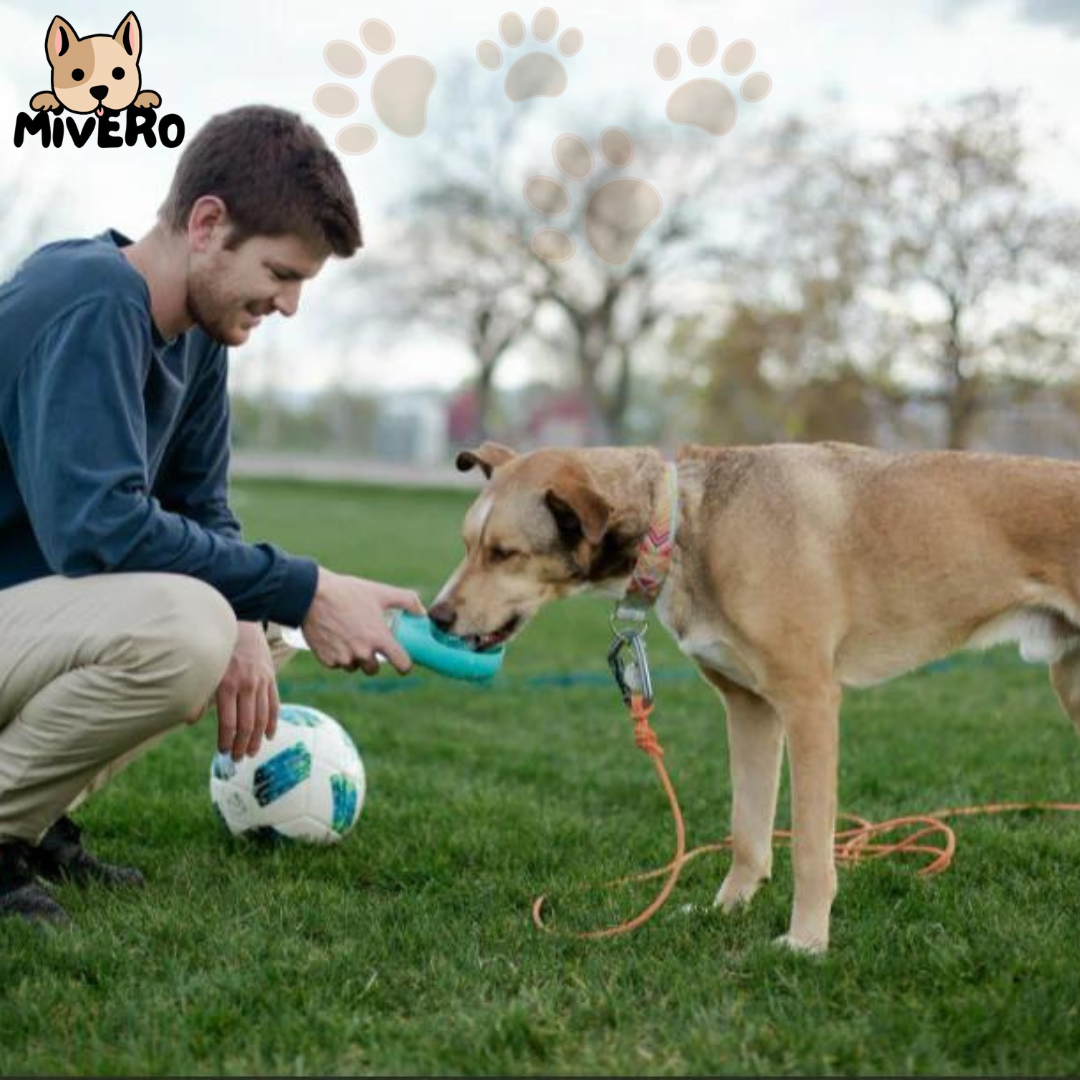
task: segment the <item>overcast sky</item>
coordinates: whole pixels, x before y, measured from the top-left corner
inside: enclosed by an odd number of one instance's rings
[[[1056,132],[1037,163],[1039,179],[1063,197],[1080,191],[1080,134],[1074,112],[1080,96],[1080,0],[718,0],[714,3],[569,0],[553,4],[563,28],[577,26],[585,36],[581,52],[564,62],[570,80],[564,96],[537,107],[536,139],[545,147],[558,132],[561,107],[584,106],[595,128],[577,132],[588,141],[623,116],[629,99],[660,120],[673,86],[704,73],[724,79],[717,59],[708,70],[685,65],[676,83],[663,83],[652,71],[653,52],[664,41],[683,49],[697,26],[712,26],[723,45],[745,36],[758,47],[753,70],[768,71],[775,86],[761,104],[741,106],[738,124],[723,140],[733,155],[747,150],[763,125],[795,112],[811,120],[841,115],[845,125],[870,137],[905,120],[913,110],[985,87],[1023,90],[1032,130]],[[343,123],[368,122],[379,132],[379,144],[368,155],[342,158],[361,207],[367,249],[376,255],[388,243],[387,210],[413,177],[418,142],[388,131],[375,115],[368,96],[372,75],[386,59],[409,54],[426,57],[444,75],[482,39],[496,39],[499,16],[512,9],[529,23],[539,6],[472,0],[467,5],[411,0],[361,5],[331,0],[189,0],[134,7],[143,28],[142,84],[162,94],[161,116],[172,111],[184,117],[189,138],[210,115],[243,103],[266,102],[294,109],[313,122],[330,143]],[[6,54],[0,69],[0,111],[8,130],[0,157],[0,175],[28,177],[48,208],[46,238],[96,233],[111,225],[135,237],[149,228],[182,149],[42,147],[32,142],[13,148],[14,118],[36,92],[50,88],[43,38],[53,16],[61,13],[81,36],[113,32],[128,6],[89,0],[65,9],[34,0],[0,1],[0,35]],[[231,358],[238,385],[255,386],[271,347],[288,367],[298,389],[316,388],[349,363],[355,379],[371,387],[450,385],[471,369],[461,348],[427,339],[404,343],[391,352],[365,345],[363,312],[357,312],[357,346],[350,355],[329,353],[319,338],[320,311],[331,301],[343,266],[331,265],[309,288],[297,318],[272,320]],[[323,46],[333,38],[359,42],[359,24],[369,16],[384,19],[396,31],[397,46],[386,58],[369,54],[366,74],[350,82],[360,94],[360,108],[346,120],[331,120],[314,109],[311,95],[322,83],[340,81],[323,61]],[[428,106],[428,128],[455,123],[437,82]],[[521,356],[506,371],[510,382],[523,378],[527,363]],[[520,50],[505,50],[509,61],[536,46],[530,41]],[[578,258],[595,256],[580,241]]]

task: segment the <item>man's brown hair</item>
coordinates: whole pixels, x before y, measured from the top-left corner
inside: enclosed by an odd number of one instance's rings
[[[232,227],[227,246],[234,249],[252,236],[297,235],[318,250],[328,249],[337,256],[350,257],[363,243],[354,197],[340,163],[318,132],[295,113],[269,106],[244,106],[213,116],[185,147],[159,215],[173,229],[185,229],[192,206],[202,196],[215,195],[225,203]]]

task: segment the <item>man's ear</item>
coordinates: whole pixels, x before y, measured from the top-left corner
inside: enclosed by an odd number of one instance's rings
[[[598,546],[605,535],[611,514],[611,508],[605,499],[586,484],[569,479],[557,483],[545,492],[545,503],[553,514],[560,534],[572,544],[582,537],[593,546]]]
[[[55,16],[48,29],[46,39],[46,53],[50,66],[55,68],[59,60],[79,38],[69,23],[60,16]]]
[[[486,478],[490,478],[494,469],[516,456],[516,452],[505,446],[487,440],[478,449],[461,451],[456,458],[456,466],[459,471],[466,472],[478,464],[483,471]]]
[[[203,253],[211,246],[216,230],[222,230],[224,238],[223,243],[227,243],[228,237],[232,230],[227,208],[223,200],[215,195],[201,195],[194,202],[189,210],[186,230],[189,246],[195,251]]]
[[[137,63],[141,53],[141,27],[134,12],[130,11],[121,21],[116,30],[113,37]]]

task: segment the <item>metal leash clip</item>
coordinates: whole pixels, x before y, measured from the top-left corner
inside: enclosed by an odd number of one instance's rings
[[[623,601],[625,602],[616,603],[609,616],[609,623],[614,634],[618,636],[639,630],[642,635],[646,634],[649,626],[648,620],[649,614],[648,609],[639,605]]]
[[[653,703],[653,690],[643,632],[638,630],[623,630],[617,632],[608,653],[608,663],[622,696],[624,703],[629,706],[632,694],[639,693],[646,705]],[[628,648],[633,654],[628,658],[623,655]]]

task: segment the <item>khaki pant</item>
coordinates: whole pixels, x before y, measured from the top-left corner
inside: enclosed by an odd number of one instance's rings
[[[50,576],[0,591],[0,840],[23,840],[36,844],[49,827],[177,726],[197,719],[210,705],[236,645],[237,621],[229,604],[214,588],[190,576],[165,573],[115,573],[76,578]],[[295,652],[281,641],[280,628],[271,625],[268,638],[276,667],[280,668]]]

